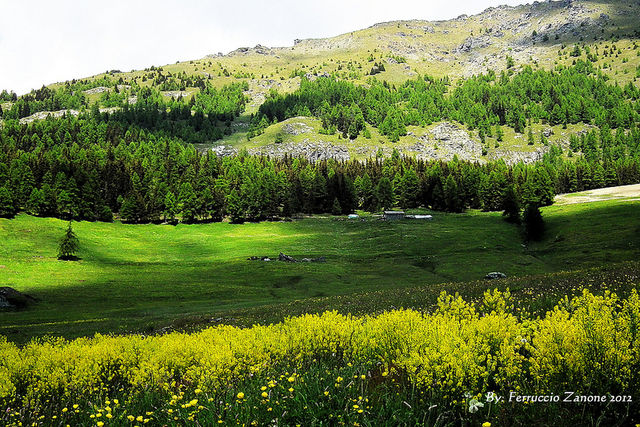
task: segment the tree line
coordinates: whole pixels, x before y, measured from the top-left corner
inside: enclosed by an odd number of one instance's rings
[[[233,222],[254,221],[303,213],[348,213],[358,209],[373,212],[394,207],[413,208],[421,206],[453,212],[474,208],[492,211],[505,209],[506,194],[515,194],[519,205],[549,205],[556,193],[640,182],[640,156],[626,156],[613,160],[597,156],[564,160],[560,148],[552,147],[540,163],[508,165],[502,161],[483,164],[460,161],[424,161],[402,156],[396,150],[391,157],[344,161],[329,160],[312,163],[303,158],[274,158],[249,156],[245,152],[233,157],[219,157],[211,153],[201,154],[193,146],[162,132],[153,131],[155,120],[161,125],[161,117],[136,118],[132,123],[146,123],[146,127],[130,124],[121,116],[136,114],[135,110],[111,115],[89,113],[78,117],[38,121],[25,126],[9,120],[0,131],[0,214],[8,217],[22,210],[35,215],[63,218],[110,221],[116,212],[126,222],[218,221],[228,216]],[[596,135],[596,149],[602,152],[600,138],[607,134]]]

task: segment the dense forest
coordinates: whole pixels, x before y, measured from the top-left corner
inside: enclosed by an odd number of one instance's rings
[[[571,67],[559,67],[554,71],[536,70],[526,66],[519,74],[502,73],[499,77],[492,72],[462,80],[454,88],[447,78],[435,79],[427,76],[407,81],[398,87],[370,78],[367,87],[331,78],[319,78],[313,81],[303,79],[300,89],[291,94],[284,95],[275,93],[261,106],[253,122],[254,133],[258,133],[273,120],[281,121],[290,117],[315,115],[321,119],[325,130],[331,133],[337,131],[352,139],[365,129],[365,122],[377,128],[394,142],[406,133],[406,125],[426,126],[441,120],[455,120],[479,131],[481,138],[499,133],[495,125],[506,125],[523,134],[529,122],[543,122],[553,125],[583,122],[603,128],[615,129],[620,128],[629,129],[632,123],[638,123],[640,108],[640,89],[630,83],[623,88],[613,84],[590,63],[579,60]]]
[[[0,216],[11,216],[20,211],[43,216],[110,221],[116,212],[126,222],[218,221],[227,215],[233,222],[254,221],[303,213],[347,213],[359,208],[372,212],[396,206],[407,208],[420,207],[457,212],[470,208],[501,211],[507,205],[548,205],[556,193],[640,182],[639,90],[633,84],[621,88],[594,71],[590,64],[579,61],[573,67],[547,71],[523,70],[520,74],[481,75],[452,84],[446,79],[419,78],[395,87],[372,78],[366,88],[328,77],[302,81],[300,89],[286,96],[273,92],[253,117],[251,133],[256,134],[270,124],[296,115],[319,116],[327,133],[339,131],[352,138],[372,124],[393,140],[405,133],[405,125],[425,125],[443,119],[456,120],[485,135],[499,134],[501,124],[522,132],[533,122],[563,124],[583,122],[594,126],[571,138],[568,154],[553,145],[540,163],[508,165],[502,161],[483,164],[458,161],[420,161],[399,155],[366,160],[310,162],[304,159],[253,157],[244,153],[223,159],[211,153],[201,154],[189,143],[214,140],[231,131],[231,121],[245,110],[247,82],[214,89],[204,80],[200,91],[189,99],[167,99],[154,88],[135,88],[135,103],[109,95],[119,108],[103,113],[95,104],[76,117],[70,116],[21,124],[18,119],[35,109],[83,105],[82,82],[55,90],[45,88],[15,100],[0,129]],[[117,88],[117,83],[106,78],[99,83]]]
[[[7,217],[21,210],[37,215],[94,220],[111,220],[117,211],[123,220],[131,222],[173,221],[179,217],[185,222],[219,220],[228,215],[233,221],[258,220],[300,212],[313,213],[323,212],[346,213],[358,208],[373,211],[398,205],[407,208],[423,206],[456,212],[466,208],[503,209],[505,195],[516,193],[521,204],[550,204],[555,193],[640,182],[640,158],[626,156],[610,162],[582,157],[564,161],[559,149],[553,146],[542,162],[507,166],[503,161],[485,164],[458,161],[444,162],[423,162],[394,153],[390,158],[340,162],[334,160],[311,163],[304,159],[252,157],[243,153],[234,157],[219,157],[211,153],[201,154],[189,144],[136,127],[124,127],[121,121],[113,121],[88,114],[79,118],[37,121],[27,126],[7,121],[0,134],[0,213]],[[597,147],[602,145],[603,133],[590,132],[580,138],[585,141],[594,139]],[[625,134],[624,141],[639,141],[636,128],[633,133]]]

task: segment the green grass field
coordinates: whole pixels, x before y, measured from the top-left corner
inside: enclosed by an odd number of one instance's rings
[[[317,217],[288,222],[233,225],[226,223],[169,226],[163,225],[132,225],[80,222],[73,225],[80,240],[80,262],[57,261],[57,246],[66,225],[64,221],[20,215],[13,220],[0,220],[0,286],[11,286],[41,300],[26,311],[0,312],[0,333],[19,343],[46,334],[73,337],[101,332],[153,331],[186,318],[207,315],[222,315],[234,311],[298,300],[427,286],[441,283],[479,280],[489,271],[501,271],[512,277],[594,267],[638,259],[640,255],[640,201],[612,201],[549,207],[543,210],[548,229],[545,240],[525,246],[518,228],[503,221],[499,213],[470,212],[463,214],[434,213],[433,222],[407,220],[390,224],[369,216],[364,221]],[[327,263],[297,263],[249,261],[250,256],[277,256],[280,251],[297,258],[326,256]]]

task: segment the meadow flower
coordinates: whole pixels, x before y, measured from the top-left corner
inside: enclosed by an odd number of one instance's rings
[[[469,412],[472,413],[476,413],[480,408],[484,407],[484,404],[476,399],[474,398],[469,401]]]

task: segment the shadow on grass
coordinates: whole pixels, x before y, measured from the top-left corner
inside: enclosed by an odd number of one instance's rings
[[[513,277],[598,266],[639,258],[640,236],[637,225],[628,219],[638,215],[640,203],[625,205],[607,203],[588,208],[547,207],[548,233],[543,241],[522,249],[520,229],[503,221],[499,214],[448,215],[438,213],[431,222],[400,221],[392,224],[378,221],[355,222],[311,219],[290,223],[274,223],[251,227],[224,224],[225,228],[202,226],[181,226],[176,234],[157,233],[156,226],[104,226],[105,239],[128,239],[134,249],[123,247],[116,251],[94,235],[86,240],[78,267],[89,269],[91,274],[85,282],[68,273],[62,284],[33,289],[29,292],[43,302],[20,313],[0,313],[0,333],[19,343],[39,335],[50,334],[73,337],[102,332],[150,331],[183,317],[230,313],[262,306],[269,312],[274,303],[283,308],[275,318],[290,308],[290,301],[301,300],[295,307],[305,307],[309,297],[328,298],[322,309],[346,307],[356,312],[369,306],[389,309],[411,301],[401,295],[420,295],[420,289],[481,289],[498,284],[470,285],[465,283],[484,277],[488,271],[502,271]],[[299,263],[248,261],[246,257],[257,254],[278,256],[279,251],[298,258],[325,256],[327,263]],[[258,238],[249,237],[272,227],[280,232],[274,242],[265,233]],[[225,258],[214,258],[226,248],[213,238],[224,242],[233,241]],[[221,230],[233,230],[232,237],[215,235]],[[375,296],[375,302],[360,296],[364,293]],[[52,267],[33,264],[34,269]],[[281,238],[283,233],[297,238]],[[429,293],[429,302],[437,295]]]

